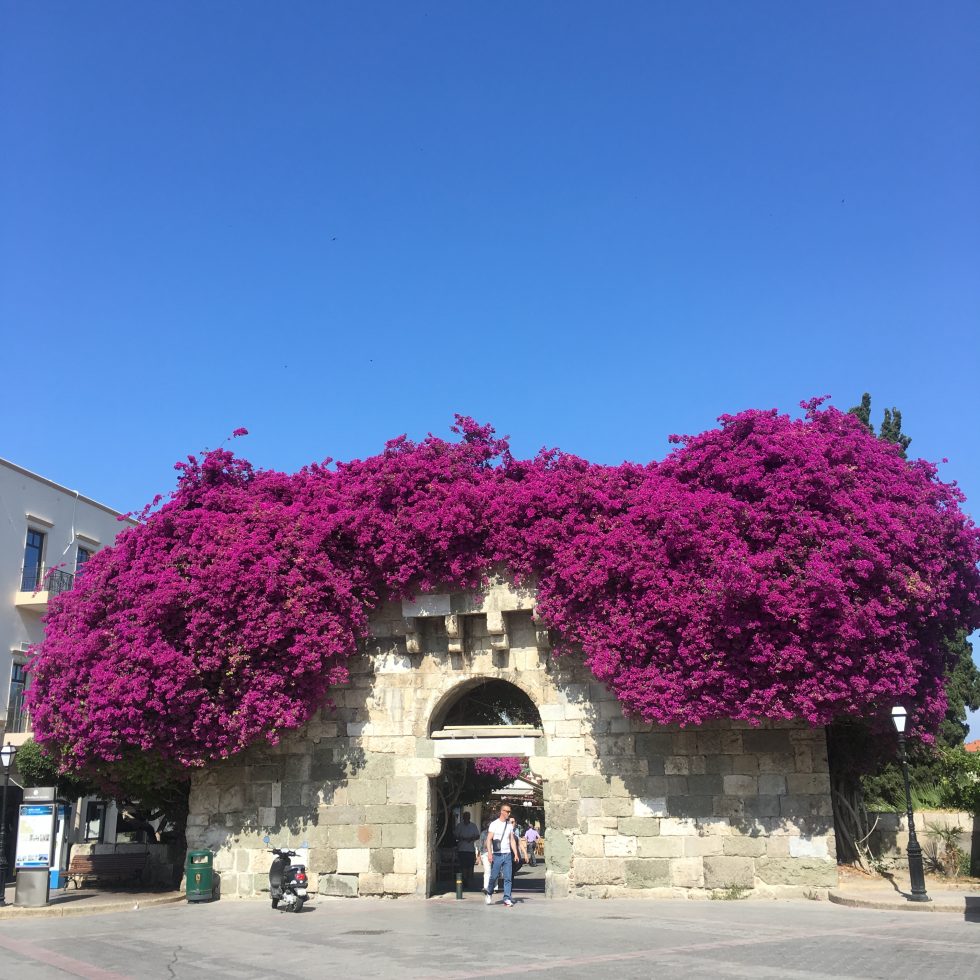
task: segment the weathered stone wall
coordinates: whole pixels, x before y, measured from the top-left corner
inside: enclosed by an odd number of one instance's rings
[[[919,811],[914,814],[917,838],[922,848],[927,870],[941,860],[944,844],[934,831],[940,829],[959,828],[958,845],[967,855],[976,854],[980,859],[980,848],[974,844],[975,830],[974,816],[966,812],[938,811]],[[869,826],[875,827],[868,842],[873,855],[888,864],[907,868],[908,860],[906,852],[909,840],[907,815],[903,813],[885,812],[869,812]]]
[[[275,746],[260,746],[194,777],[188,833],[188,846],[214,849],[224,895],[252,896],[267,888],[268,846],[307,847],[312,886],[327,895],[428,895],[433,884],[431,780],[441,772],[440,743],[430,737],[433,722],[466,688],[488,679],[503,679],[525,691],[540,710],[543,735],[533,741],[532,770],[544,780],[548,895],[701,895],[738,885],[757,894],[793,893],[837,883],[825,733],[793,722],[758,728],[725,722],[685,730],[653,727],[624,718],[616,699],[579,664],[552,658],[525,599],[506,589],[485,605],[487,613],[404,618],[402,606],[390,605],[371,621],[375,638],[352,664],[352,680],[306,727]]]
[[[824,732],[796,725],[761,729],[713,723],[696,730],[635,730],[624,736],[598,735],[596,741],[600,757],[612,743],[633,741],[637,751],[617,765],[599,765],[599,773],[578,775],[549,784],[548,826],[563,828],[556,854],[555,835],[549,831],[550,871],[568,870],[567,890],[589,896],[676,895],[681,889],[698,895],[735,886],[761,894],[800,893],[810,888],[833,886],[837,880]],[[567,886],[556,881],[554,892]]]

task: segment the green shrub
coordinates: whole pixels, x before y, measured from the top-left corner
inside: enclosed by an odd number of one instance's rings
[[[41,748],[32,739],[28,739],[17,751],[16,766],[25,787],[46,786],[57,786],[64,797],[73,798],[98,794],[98,789],[89,781],[73,776],[67,776],[59,772],[56,762],[42,752]]]
[[[980,811],[980,753],[971,753],[960,747],[941,750],[940,756],[940,769],[939,786],[940,800],[943,807],[974,814]]]
[[[960,874],[964,856],[964,851],[960,848],[959,843],[964,828],[957,826],[942,826],[935,824],[927,824],[926,829],[928,833],[937,839],[941,847],[937,847],[937,853],[938,863],[943,874],[948,877],[956,878]]]
[[[880,772],[862,777],[862,793],[866,809],[873,812],[893,812],[904,813],[907,807],[901,770],[897,764],[889,763],[882,768]],[[943,801],[942,791],[937,781],[938,758],[930,748],[928,752],[910,761],[910,788],[914,811],[941,809],[947,806]]]

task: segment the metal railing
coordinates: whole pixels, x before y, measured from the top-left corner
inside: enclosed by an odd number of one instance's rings
[[[43,566],[25,566],[22,572],[21,591],[27,592],[46,591],[53,596],[69,590],[74,586],[74,574],[59,568],[51,569],[46,571]]]
[[[29,716],[24,705],[24,691],[22,690],[16,693],[12,693],[9,701],[5,727],[5,731],[9,733],[21,733],[29,731]]]

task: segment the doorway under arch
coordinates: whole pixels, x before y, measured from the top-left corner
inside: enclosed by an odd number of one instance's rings
[[[429,895],[454,888],[455,871],[462,869],[453,831],[464,810],[472,813],[478,826],[483,827],[491,816],[490,810],[504,800],[511,803],[519,822],[544,830],[543,783],[532,776],[526,760],[538,752],[539,741],[543,736],[540,714],[532,698],[517,684],[494,678],[471,678],[446,694],[432,712],[429,730],[437,757],[443,759],[442,773],[430,780],[430,802]],[[474,765],[474,760],[522,760],[523,765],[511,767],[500,763],[497,774]],[[544,869],[542,864],[540,873],[523,877],[526,890],[544,893]],[[475,881],[483,875],[479,867],[472,869]]]

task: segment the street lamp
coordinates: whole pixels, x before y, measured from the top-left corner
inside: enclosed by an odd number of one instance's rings
[[[921,847],[918,842],[915,830],[907,760],[905,745],[905,732],[907,717],[906,709],[900,705],[892,708],[892,719],[898,734],[899,758],[902,768],[907,806],[909,840],[907,850],[911,888],[911,893],[908,897],[911,902],[931,902],[926,890]]]
[[[7,868],[6,814],[7,808],[7,792],[9,781],[10,769],[17,751],[16,746],[6,743],[0,750],[0,763],[3,769],[2,809],[0,809],[0,908],[6,905],[5,897]]]

